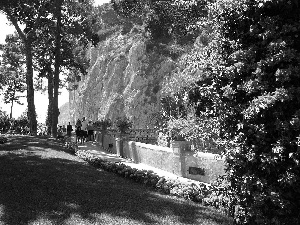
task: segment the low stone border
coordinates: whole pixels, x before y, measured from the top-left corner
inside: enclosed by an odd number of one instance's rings
[[[113,162],[100,158],[93,154],[89,152],[82,150],[78,150],[78,144],[66,139],[65,146],[76,155],[90,164],[98,168],[100,168],[106,171],[113,172],[123,177],[153,188],[161,192],[200,203],[206,206],[212,206],[222,210],[226,213],[228,212],[230,195],[227,190],[227,186],[220,182],[213,184],[208,184],[196,181],[194,182],[183,183],[178,180],[164,177],[159,175],[154,172],[150,170],[141,170],[131,167],[120,162]]]

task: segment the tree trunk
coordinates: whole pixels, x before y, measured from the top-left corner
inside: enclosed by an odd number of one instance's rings
[[[11,106],[10,119],[12,119],[13,105],[13,101],[14,103],[13,99],[11,102]]]
[[[48,121],[47,127],[48,131],[49,132],[47,133],[52,135],[52,120],[53,100],[53,75],[51,71],[49,71],[48,74],[48,101],[49,99],[48,109],[47,113],[48,113],[47,117]]]
[[[55,44],[56,42],[55,51],[55,67],[53,83],[54,90],[53,101],[52,110],[53,108],[52,115],[53,115],[52,120],[52,133],[53,137],[57,137],[57,129],[59,112],[58,105],[58,98],[59,82],[59,78],[61,59],[61,51],[60,53],[61,45],[61,8],[63,1],[64,0],[57,0],[56,3],[56,10],[55,15],[57,19],[56,28],[56,35]]]
[[[27,71],[26,75],[27,93],[28,115],[30,132],[32,135],[36,135],[37,133],[37,124],[35,107],[34,100],[34,93],[33,76],[32,47],[32,45],[30,41],[28,39],[26,42],[25,40],[26,59],[26,63]]]

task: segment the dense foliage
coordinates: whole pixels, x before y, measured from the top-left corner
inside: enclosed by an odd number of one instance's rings
[[[20,101],[20,97],[26,97],[21,95],[26,89],[26,80],[25,76],[26,76],[25,72],[23,68],[25,63],[24,54],[24,47],[20,39],[17,34],[7,35],[6,40],[5,38],[6,43],[1,45],[0,44],[0,49],[2,52],[0,62],[1,63],[0,68],[1,76],[3,77],[4,97],[4,103],[6,104],[11,103],[11,109],[10,118],[12,118],[13,104],[15,103],[22,104]]]
[[[8,129],[9,131],[10,125],[10,119],[8,115],[3,111],[0,110],[0,131],[1,133],[5,133]]]
[[[4,112],[0,110],[0,133],[5,133],[10,130],[15,130],[15,132],[20,134],[23,133],[24,129],[29,127],[29,120],[27,115],[27,111],[23,112],[20,117],[16,118],[18,119],[11,118]]]
[[[106,118],[99,120],[98,120],[93,123],[93,126],[96,128],[103,130],[105,130],[112,125],[112,123],[110,119],[104,119]]]
[[[64,71],[68,71],[72,78],[74,69],[77,72],[85,73],[88,66],[88,61],[84,56],[86,46],[93,35],[92,28],[94,14],[93,11],[92,1],[84,1],[62,0],[48,1],[34,0],[26,1],[14,0],[10,1],[4,0],[0,2],[0,11],[6,15],[8,19],[14,26],[24,46],[26,62],[27,101],[30,123],[30,131],[36,135],[37,125],[34,98],[34,91],[39,85],[34,85],[33,74],[33,70],[37,70],[40,77],[46,77],[48,81],[49,107],[49,113],[48,117],[52,114],[52,119],[48,121],[52,127],[52,135],[56,136],[57,131],[58,103],[59,86],[61,78],[60,74]]]
[[[112,3],[115,10],[120,16],[133,19],[139,18],[139,22],[143,24],[145,31],[151,39],[156,41],[169,42],[173,40],[185,43],[194,39],[197,34],[197,25],[203,17],[207,14],[206,1],[202,0],[192,1],[193,0],[185,1],[180,0],[172,1],[168,0],[160,1],[147,1],[113,0]]]
[[[226,150],[227,172],[231,194],[230,207],[231,213],[237,224],[300,224],[299,210],[300,206],[300,153],[297,141],[300,125],[299,77],[300,47],[300,8],[297,0],[286,1],[280,0],[275,1],[233,0],[216,0],[207,4],[207,16],[196,23],[199,34],[190,53],[179,57],[178,67],[171,76],[163,90],[165,96],[162,103],[167,120],[168,128],[176,131],[187,138],[193,139],[192,134],[197,140],[202,137],[210,139],[217,135],[217,144],[223,144]],[[159,29],[169,25],[168,21],[159,16],[154,17],[164,25],[156,24]],[[163,14],[168,8],[167,3],[163,1],[150,1],[152,5],[159,4],[167,7],[159,11]],[[128,13],[135,13],[133,9]],[[191,108],[193,113],[188,113]]]
[[[199,36],[197,46],[193,53],[184,60],[185,64],[179,70],[175,77],[180,77],[185,81],[180,85],[188,84],[189,103],[195,103],[196,115],[204,116],[209,124],[216,119],[220,137],[226,147],[227,173],[233,195],[231,202],[231,212],[237,224],[299,224],[299,187],[300,175],[299,164],[300,156],[297,144],[297,139],[299,132],[299,56],[299,7],[296,1],[268,1],[264,2],[256,1],[218,1],[211,5],[208,23],[213,29],[208,29]],[[177,85],[178,89],[182,91],[182,87]]]
[[[124,133],[129,130],[132,126],[132,122],[129,118],[125,117],[120,117],[116,118],[113,124],[113,128],[114,126],[119,132]]]
[[[220,93],[224,105],[226,105],[223,127],[224,137],[229,141],[227,157],[229,179],[235,196],[233,204],[236,206],[235,217],[239,223],[278,224],[300,224],[299,210],[300,206],[300,153],[297,144],[300,128],[299,118],[300,112],[299,89],[300,85],[299,78],[300,44],[299,40],[300,30],[300,9],[297,1],[268,1],[264,2],[254,1],[243,1],[233,6],[226,5],[219,18],[222,24],[221,31],[224,38],[222,45],[222,55],[226,62],[224,71],[219,78]]]

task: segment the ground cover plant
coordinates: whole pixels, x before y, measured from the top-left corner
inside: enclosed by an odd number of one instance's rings
[[[184,183],[174,179],[162,177],[150,170],[142,170],[131,167],[120,162],[113,162],[100,158],[96,155],[87,151],[83,150],[78,150],[77,144],[69,140],[66,144],[67,148],[71,150],[79,157],[83,159],[95,167],[103,169],[107,171],[115,173],[123,177],[153,188],[158,191],[168,195],[176,196],[184,199],[203,204],[205,206],[212,206],[223,211],[224,213],[228,213],[230,199],[231,195],[228,189],[228,184],[224,183],[222,177],[214,183],[210,184],[195,181],[193,182]]]

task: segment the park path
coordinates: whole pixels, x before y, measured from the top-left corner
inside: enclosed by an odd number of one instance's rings
[[[160,194],[144,186],[125,179],[114,174],[93,167],[69,152],[57,140],[40,137],[18,136],[11,136],[8,143],[0,145],[0,225],[47,224],[72,224],[76,225],[95,224],[203,224],[229,224],[228,220],[220,213],[212,209],[203,207],[191,202]]]

